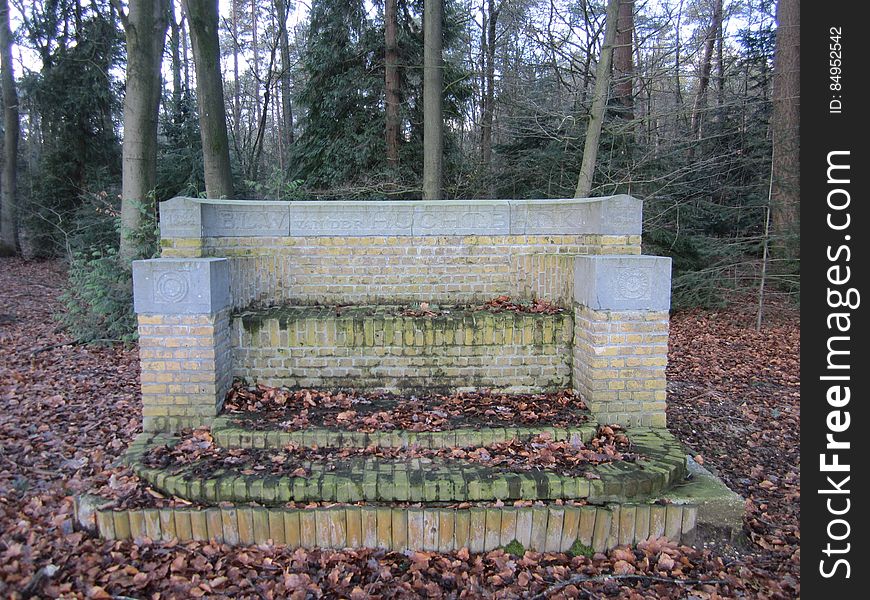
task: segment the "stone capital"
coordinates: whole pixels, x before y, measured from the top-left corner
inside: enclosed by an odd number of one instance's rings
[[[231,300],[229,285],[229,261],[224,258],[160,258],[133,262],[134,306],[135,312],[139,314],[214,314],[230,306]]]
[[[574,298],[577,303],[596,310],[607,310],[630,311],[640,310],[655,311],[666,311],[670,308],[671,274],[671,259],[667,257],[635,255],[595,255],[575,257],[574,272]]]

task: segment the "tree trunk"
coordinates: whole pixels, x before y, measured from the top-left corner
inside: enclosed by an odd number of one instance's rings
[[[255,114],[258,123],[261,118],[261,112],[263,108],[261,104],[259,79],[260,75],[259,66],[260,66],[259,51],[258,14],[258,7],[257,0],[251,0],[251,31],[252,37],[251,44],[253,56],[253,61],[252,65],[253,71],[253,76],[252,83],[254,88],[253,95],[255,102],[256,113]]]
[[[172,74],[172,102],[173,104],[172,109],[173,113],[180,110],[182,88],[181,65],[181,24],[175,20],[175,15],[170,13],[169,17],[170,37],[171,68]]]
[[[241,95],[239,73],[239,44],[238,11],[237,0],[231,0],[231,32],[233,39],[232,51],[233,63],[233,69],[232,130],[237,144],[240,138],[241,116]]]
[[[777,7],[777,23],[774,72],[773,79],[773,112],[772,117],[773,151],[771,203],[773,232],[775,236],[774,251],[777,255],[787,259],[799,259],[799,218],[800,203],[799,180],[800,71],[799,0],[779,0]]]
[[[397,166],[399,159],[399,135],[400,123],[399,100],[398,42],[397,33],[398,26],[397,15],[397,0],[385,0],[384,18],[385,22],[385,106],[386,110],[385,127],[386,157],[389,166]]]
[[[286,0],[276,0],[277,16],[279,23],[281,67],[281,76],[280,83],[283,124],[281,128],[281,140],[284,152],[282,158],[286,159],[289,155],[290,147],[294,144],[295,138],[294,133],[291,88],[289,37],[287,27],[287,19]]]
[[[18,253],[17,208],[17,161],[19,136],[20,130],[17,93],[15,85],[12,56],[12,40],[8,0],[0,0],[0,72],[0,87],[2,91],[4,138],[2,178],[2,197],[0,197],[0,249],[5,247],[8,252]]]
[[[180,21],[180,32],[182,51],[181,55],[183,68],[183,86],[185,90],[190,91],[190,77],[189,66],[190,64],[188,42],[187,21],[186,17],[183,12]]]
[[[601,51],[601,56],[596,69],[596,76],[593,94],[593,99],[585,141],[581,167],[574,198],[584,198],[590,196],[596,163],[601,131],[603,123],[611,76],[611,65],[616,34],[618,8],[619,0],[608,0],[605,24],[605,36]]]
[[[617,28],[614,52],[614,96],[619,106],[619,115],[628,120],[634,119],[633,76],[633,42],[634,20],[634,0],[620,0],[618,9]]]
[[[443,157],[442,88],[442,24],[443,0],[424,0],[424,70],[423,83],[424,93],[423,178],[423,200],[443,199],[442,181]]]
[[[700,140],[703,134],[702,130],[703,114],[706,110],[709,85],[712,69],[712,58],[717,37],[721,37],[722,15],[722,0],[716,0],[711,24],[705,40],[705,46],[702,61],[697,94],[692,114],[691,129],[693,140]],[[690,148],[690,156],[694,156],[694,143]]]
[[[143,255],[144,250],[137,236],[130,235],[140,230],[143,220],[143,211],[155,212],[153,197],[156,181],[158,114],[161,91],[161,64],[168,22],[169,0],[134,0],[129,2],[128,16],[122,17],[127,41],[127,62],[124,104],[124,135],[122,155],[122,185],[120,259],[124,265]]]
[[[229,154],[226,119],[220,63],[220,57],[218,33],[218,0],[183,0],[183,5],[188,18],[197,84],[197,92],[199,103],[199,115],[202,144],[206,193],[209,198],[227,198],[233,196],[233,185]]]
[[[494,107],[495,44],[497,20],[499,13],[494,0],[488,0],[488,7],[484,25],[484,55],[485,71],[481,133],[481,158],[484,169],[488,169],[491,163],[492,143],[492,134]]]

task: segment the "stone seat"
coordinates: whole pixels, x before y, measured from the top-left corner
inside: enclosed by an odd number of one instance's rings
[[[504,311],[496,313],[481,308],[445,307],[432,316],[412,316],[407,314],[407,306],[381,304],[345,306],[290,306],[237,312],[232,316],[233,373],[235,377],[270,386],[330,389],[348,387],[413,394],[424,394],[462,389],[487,388],[517,392],[537,390],[553,391],[570,387],[571,379],[570,349],[573,336],[573,319],[569,310],[553,314]]]

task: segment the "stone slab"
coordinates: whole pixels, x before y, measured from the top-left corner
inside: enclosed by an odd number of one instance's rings
[[[671,281],[671,259],[667,257],[626,255],[575,256],[574,300],[580,304],[596,310],[618,310],[622,311],[641,310],[666,311],[670,309]]]
[[[510,233],[515,235],[564,234],[640,235],[642,227],[642,201],[627,195],[618,195],[599,198],[543,200],[511,200],[511,224]]]
[[[202,215],[201,204],[196,199],[185,197],[175,197],[159,203],[159,211],[160,217],[159,222],[161,238],[200,238],[202,234]]]
[[[134,309],[137,314],[214,314],[230,306],[231,302],[229,284],[230,280],[229,261],[223,258],[162,258],[133,261]]]
[[[237,237],[425,236],[472,235],[567,235],[591,234],[612,235],[640,235],[642,219],[642,201],[626,194],[608,197],[576,199],[398,201],[295,201],[291,202],[201,199],[178,197],[160,203],[161,236],[165,238]]]
[[[697,506],[697,514],[692,516],[703,538],[707,531],[711,539],[721,538],[721,533],[724,532],[734,538],[739,534],[742,528],[742,520],[745,508],[743,498],[731,490],[715,475],[695,461],[691,456],[687,456],[687,467],[689,476],[685,482],[677,485],[662,496],[675,504]]]
[[[207,200],[201,202],[202,212],[202,236],[207,237],[284,237],[290,235],[290,211],[288,203],[271,201],[223,200],[219,201]]]

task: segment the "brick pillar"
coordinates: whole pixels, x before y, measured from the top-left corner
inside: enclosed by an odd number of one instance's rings
[[[208,425],[217,414],[232,380],[230,332],[230,309],[229,272],[227,259],[209,258],[162,258],[133,262],[134,306],[138,319],[143,415],[143,426],[146,431],[177,431],[185,427]]]
[[[574,273],[575,327],[573,357],[573,387],[584,398],[599,422],[662,427],[666,425],[666,381],[670,296],[671,259],[664,256],[579,256],[575,258]]]

